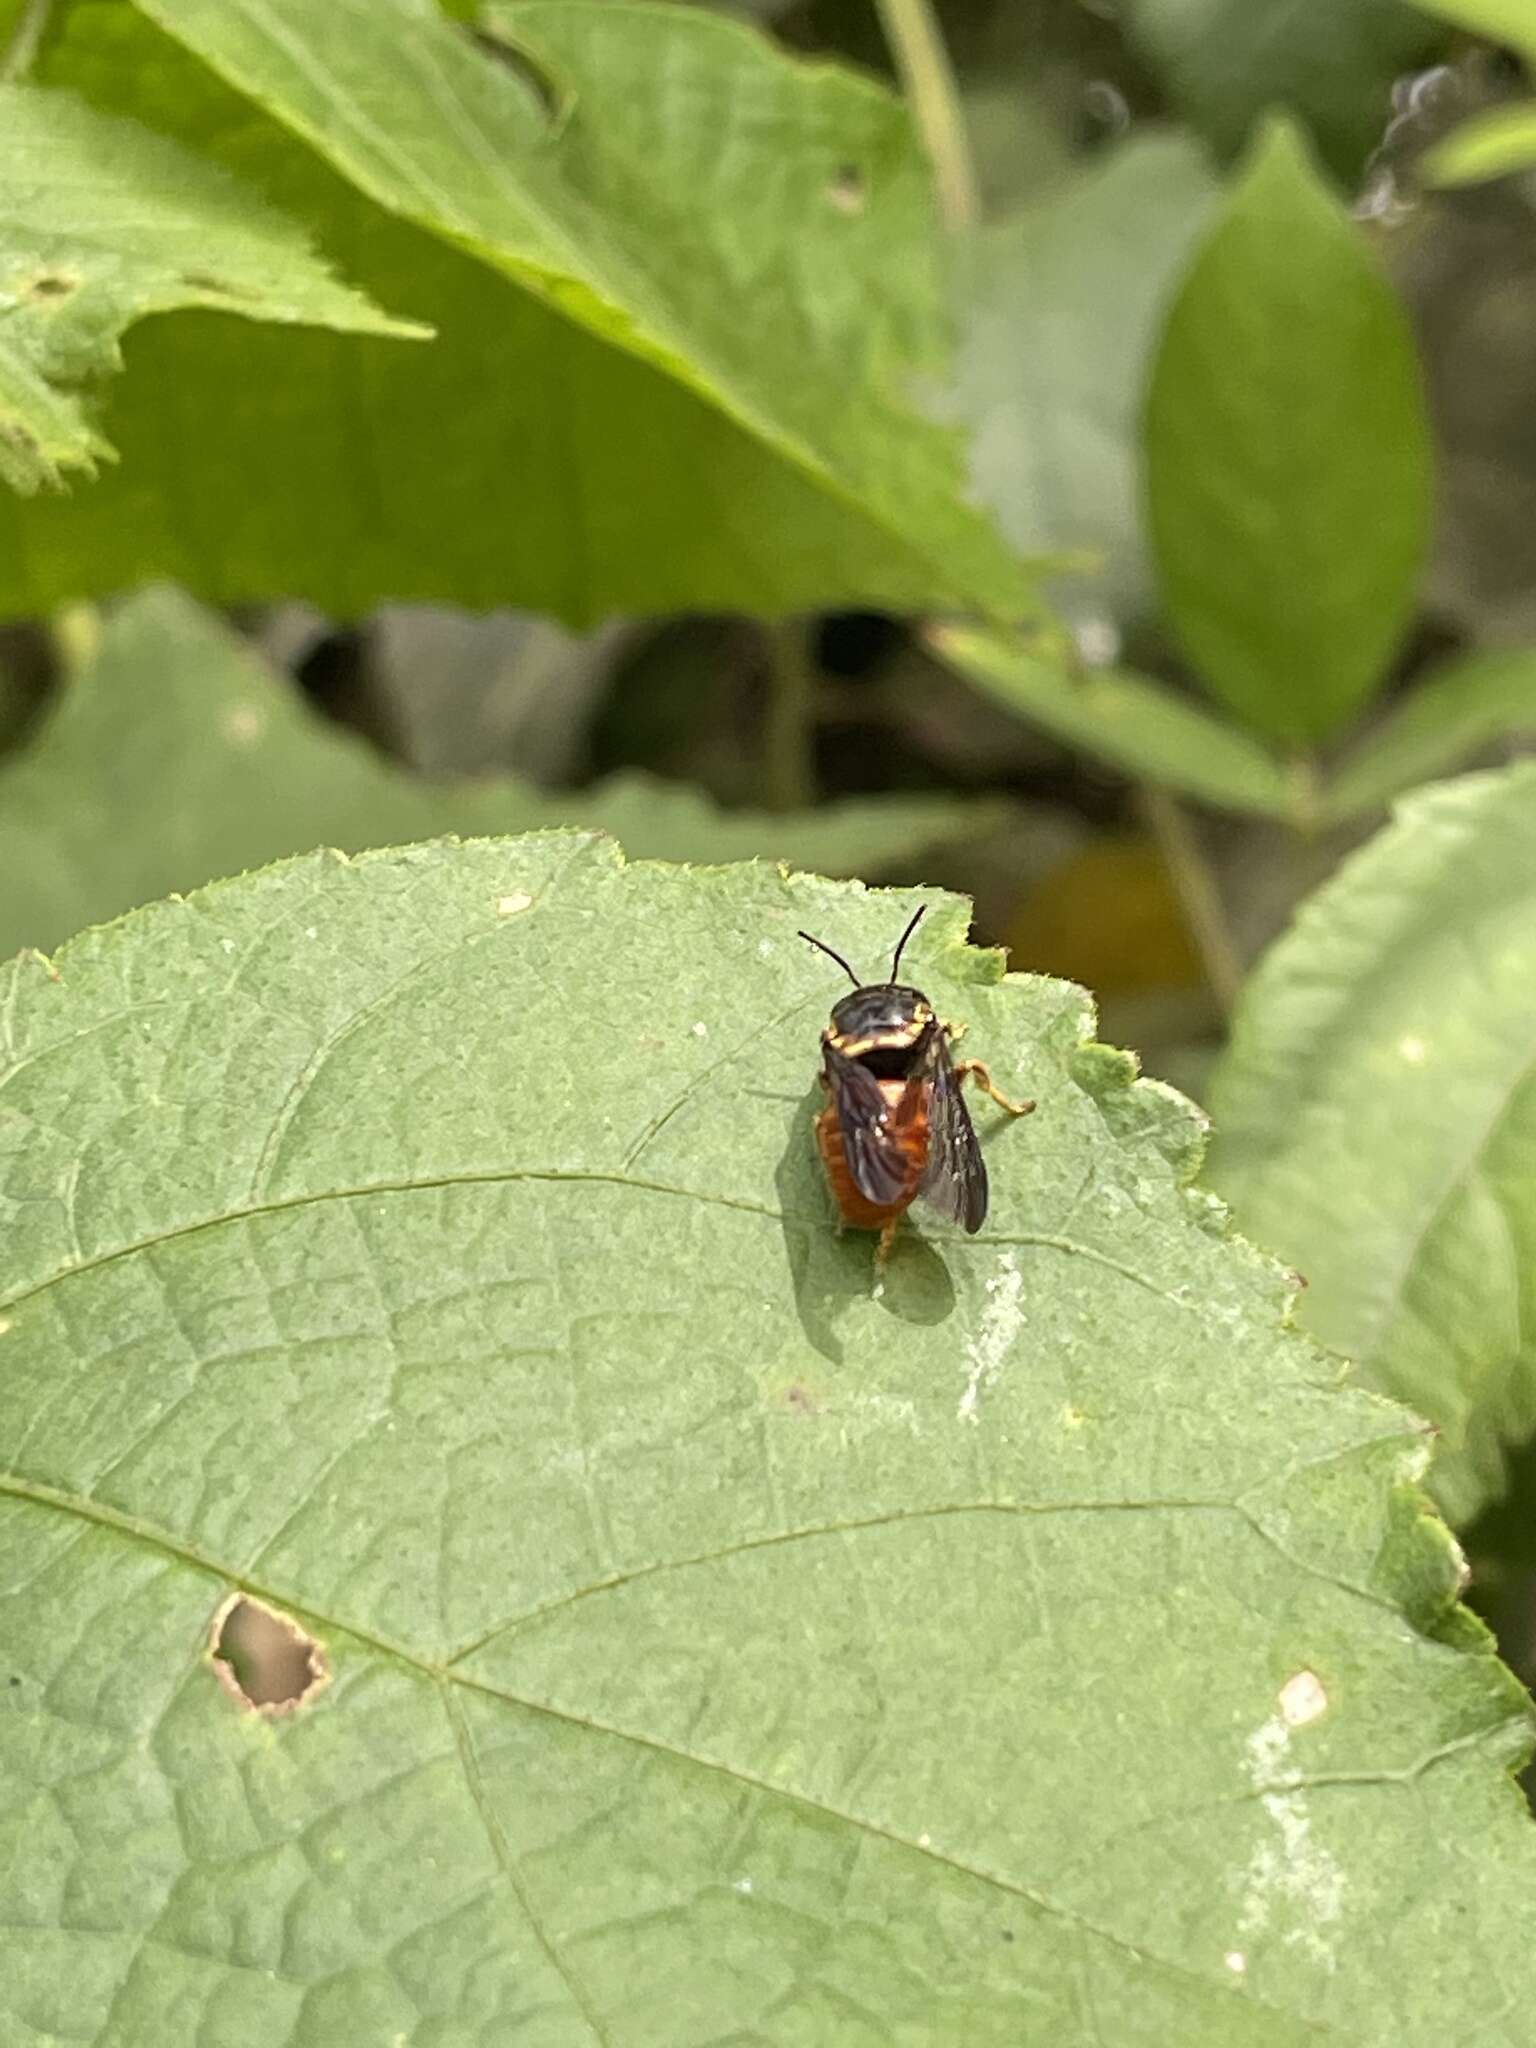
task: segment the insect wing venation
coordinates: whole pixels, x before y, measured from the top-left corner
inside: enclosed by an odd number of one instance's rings
[[[988,1177],[982,1153],[944,1037],[937,1038],[930,1113],[929,1158],[918,1193],[936,1211],[974,1235],[985,1221],[988,1205]]]

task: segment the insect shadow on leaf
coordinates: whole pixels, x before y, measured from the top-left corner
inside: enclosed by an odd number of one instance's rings
[[[816,1153],[813,1128],[826,1100],[818,1082],[800,1097],[789,1115],[786,1142],[774,1175],[788,1266],[801,1325],[814,1348],[836,1365],[843,1363],[844,1351],[835,1327],[852,1304],[876,1298],[887,1312],[912,1323],[937,1324],[945,1319],[955,1307],[955,1292],[947,1265],[935,1247],[916,1233],[906,1234],[883,1272],[875,1264],[873,1239],[866,1233],[840,1230],[837,1213]]]

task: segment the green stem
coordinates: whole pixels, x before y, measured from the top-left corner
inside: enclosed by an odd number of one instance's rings
[[[766,800],[773,810],[788,811],[811,807],[815,800],[814,747],[816,720],[816,677],[812,661],[809,629],[803,620],[793,619],[771,624],[767,629],[769,651],[768,690],[764,729],[764,772]]]
[[[1242,963],[1228,924],[1215,876],[1186,813],[1167,790],[1148,784],[1139,792],[1143,813],[1167,869],[1196,946],[1209,987],[1224,1017],[1231,1014],[1243,979]]]
[[[1290,821],[1294,831],[1303,841],[1316,836],[1322,822],[1322,809],[1316,764],[1310,755],[1298,753],[1288,759],[1286,771],[1291,807]]]
[[[979,191],[956,79],[930,0],[875,0],[883,30],[905,94],[932,165],[942,218],[950,230],[973,226],[980,217]]]
[[[24,81],[31,73],[47,26],[52,7],[52,0],[25,0],[0,63],[0,82],[12,84]]]

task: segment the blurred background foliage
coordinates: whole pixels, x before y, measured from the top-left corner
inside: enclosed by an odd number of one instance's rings
[[[8,1],[1,176],[8,321],[0,352],[0,945],[45,947],[134,903],[303,848],[595,822],[637,855],[707,862],[758,856],[882,882],[944,882],[974,896],[978,937],[1096,990],[1107,1034],[1219,1112],[1212,1174],[1246,1227],[1307,1273],[1304,1321],[1442,1427],[1438,1486],[1509,1656],[1536,1677],[1536,1106],[1527,1021],[1536,972],[1536,860],[1528,754],[1536,716],[1536,0],[940,0],[801,0],[663,12],[618,0],[473,9],[478,42],[402,0],[381,0],[374,42],[307,20],[339,82],[327,108],[231,15],[180,0]],[[419,83],[431,61],[459,81],[508,175],[460,150]],[[386,107],[387,150],[349,110]]]

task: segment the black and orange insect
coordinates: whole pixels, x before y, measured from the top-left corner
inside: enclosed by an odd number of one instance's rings
[[[969,1078],[1013,1117],[1035,1109],[1033,1101],[1013,1102],[1000,1092],[984,1062],[952,1060],[951,1045],[963,1029],[941,1021],[924,993],[896,981],[903,952],[927,906],[918,907],[897,944],[888,982],[864,985],[841,955],[806,931],[798,934],[838,963],[854,984],[854,992],[836,1004],[822,1038],[822,1084],[828,1099],[815,1122],[817,1143],[843,1225],[880,1231],[879,1260],[887,1259],[901,1218],[918,1196],[971,1234],[980,1229],[988,1209],[987,1171],[961,1089]]]

